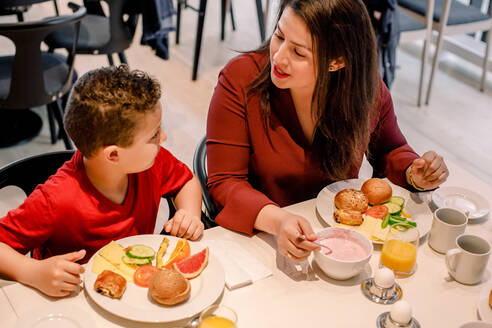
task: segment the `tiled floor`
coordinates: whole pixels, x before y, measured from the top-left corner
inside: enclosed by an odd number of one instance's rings
[[[479,92],[480,69],[451,55],[443,55],[439,71],[436,76],[431,104],[420,108],[416,107],[416,100],[419,66],[419,44],[408,44],[401,47],[398,53],[399,68],[397,78],[391,90],[400,126],[410,144],[420,153],[430,149],[436,150],[446,158],[451,159],[492,186],[492,133],[490,127],[492,123],[492,74],[489,74],[487,92]],[[191,165],[195,146],[204,133],[209,102],[221,67],[240,50],[254,49],[260,42],[254,0],[242,0],[234,2],[238,30],[232,33],[229,23],[225,42],[220,41],[218,1],[209,1],[206,18],[198,81],[191,82],[191,67],[196,26],[196,13],[185,9],[183,16],[181,42],[179,46],[174,44],[175,35],[171,33],[171,60],[165,61],[155,56],[150,48],[139,45],[139,33],[130,49],[126,52],[130,66],[147,71],[157,77],[162,82],[165,108],[163,116],[163,124],[168,136],[165,146],[186,163]],[[62,142],[50,145],[45,108],[37,108],[45,123],[41,134],[29,143],[0,150],[0,166],[24,156],[63,148]],[[79,74],[106,64],[106,56],[77,56],[76,67]],[[48,3],[28,12],[27,18],[36,18],[53,11]],[[0,55],[6,52],[5,40],[0,38]],[[5,17],[0,17],[0,22],[6,21]]]

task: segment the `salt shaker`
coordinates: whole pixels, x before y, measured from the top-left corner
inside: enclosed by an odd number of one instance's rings
[[[392,304],[399,300],[402,296],[402,291],[399,285],[395,281],[395,277],[393,271],[384,267],[377,270],[373,278],[369,278],[363,281],[361,285],[361,289],[363,294],[369,299],[374,302],[381,304]]]
[[[393,305],[390,312],[385,312],[378,316],[377,321],[377,328],[419,328],[421,327],[417,320],[412,317],[412,311],[409,303],[404,300],[400,300]]]

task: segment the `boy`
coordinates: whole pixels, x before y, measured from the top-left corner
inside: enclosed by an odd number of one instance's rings
[[[173,196],[178,213],[163,226],[172,235],[194,239],[200,238],[204,227],[200,219],[201,209],[201,197],[200,184],[188,168],[159,145],[167,138],[161,128],[161,117],[162,109],[159,101],[161,94],[159,83],[141,71],[130,71],[127,66],[103,68],[89,72],[75,83],[68,102],[64,120],[65,128],[78,149],[72,158],[42,185],[38,186],[23,204],[0,219],[0,273],[39,290],[50,296],[65,296],[77,290],[84,268],[76,261],[87,262],[95,252],[110,241],[133,235],[153,233],[161,195]],[[33,259],[22,255],[33,249]]]

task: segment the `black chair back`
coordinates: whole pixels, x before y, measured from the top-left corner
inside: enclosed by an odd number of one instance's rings
[[[44,183],[51,175],[55,174],[60,167],[73,156],[74,152],[73,150],[68,150],[64,151],[56,151],[28,157],[18,160],[0,168],[0,188],[12,185],[21,188],[28,196],[35,189],[37,185]]]
[[[201,187],[202,191],[202,197],[204,204],[208,217],[207,216],[208,222],[203,220],[207,228],[212,226],[216,226],[215,219],[217,212],[216,208],[212,200],[207,187],[207,182],[208,178],[206,166],[206,135],[200,141],[195,151],[193,162],[193,170],[195,174],[200,182]]]
[[[4,36],[11,40],[14,44],[16,49],[11,74],[9,93],[6,98],[0,98],[0,108],[19,109],[34,107],[51,103],[62,96],[67,93],[71,86],[74,69],[73,60],[78,37],[80,21],[86,13],[85,7],[81,7],[71,15],[51,17],[40,21],[0,24],[0,35]],[[69,72],[59,90],[47,91],[43,67],[43,54],[41,50],[41,44],[46,37],[51,33],[70,24],[75,24],[73,44],[69,57],[68,65],[70,66]]]
[[[73,150],[67,150],[63,151],[60,151],[45,153],[28,157],[18,160],[0,168],[0,189],[9,186],[16,186],[20,188],[25,192],[27,196],[30,195],[37,185],[42,184],[62,166],[67,161],[71,159],[75,151]],[[169,208],[169,218],[172,218],[176,212],[174,204],[170,198],[166,198]],[[165,234],[164,229],[160,234]]]
[[[110,38],[107,44],[103,48],[99,49],[99,53],[109,54],[122,52],[130,47],[135,31],[138,15],[130,15],[127,22],[124,19],[126,4],[134,0],[102,0],[108,4],[109,8],[110,32]]]

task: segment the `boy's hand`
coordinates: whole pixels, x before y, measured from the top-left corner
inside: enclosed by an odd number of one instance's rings
[[[165,223],[164,227],[165,231],[169,233],[174,236],[188,238],[186,239],[194,240],[198,239],[203,233],[204,227],[200,217],[195,216],[180,208],[176,213],[172,219]]]
[[[33,286],[49,296],[56,297],[62,297],[67,296],[72,292],[78,289],[81,281],[80,274],[84,273],[84,268],[79,264],[75,262],[81,259],[85,256],[86,252],[84,249],[79,251],[51,257],[46,259],[33,262],[33,270],[31,270],[29,285]]]

